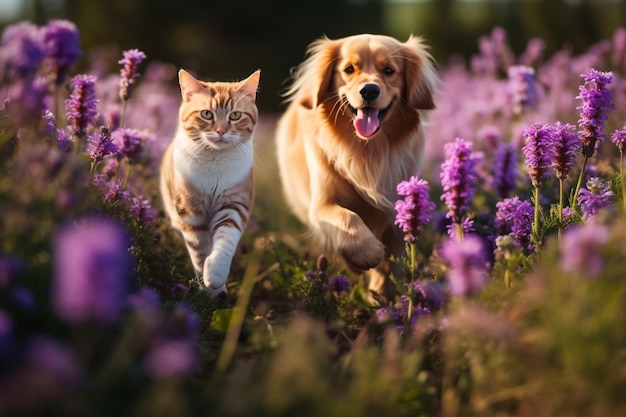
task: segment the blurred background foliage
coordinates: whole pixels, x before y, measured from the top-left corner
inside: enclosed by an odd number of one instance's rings
[[[495,25],[505,28],[514,52],[520,53],[530,38],[543,38],[547,47],[547,56],[565,47],[578,54],[599,40],[610,38],[616,28],[626,26],[626,0],[318,0],[312,1],[276,0],[175,0],[0,0],[0,26],[25,18],[42,25],[52,18],[64,18],[74,21],[79,28],[84,51],[93,51],[96,47],[105,46],[116,49],[110,56],[118,56],[120,49],[137,48],[145,52],[150,60],[162,60],[187,69],[208,80],[230,80],[243,78],[258,68],[263,69],[259,104],[261,112],[274,113],[281,111],[281,92],[292,68],[302,61],[307,44],[324,34],[333,38],[364,32],[388,34],[405,40],[411,33],[425,37],[436,60],[444,65],[454,54],[467,58],[478,51],[477,39],[490,33]],[[83,57],[82,65],[86,65],[88,57]]]

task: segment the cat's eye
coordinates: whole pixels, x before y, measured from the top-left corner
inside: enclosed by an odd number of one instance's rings
[[[212,112],[209,110],[201,110],[200,115],[202,118],[209,121],[213,120],[214,116]]]
[[[355,69],[353,65],[350,65],[344,69],[344,72],[348,74],[350,74],[354,73]]]
[[[241,118],[242,114],[240,111],[234,111],[229,114],[229,119],[235,121],[235,120],[239,120]]]

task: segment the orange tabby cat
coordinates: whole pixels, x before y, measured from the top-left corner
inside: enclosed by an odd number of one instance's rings
[[[165,209],[173,227],[181,232],[201,287],[214,297],[226,291],[226,282],[236,248],[247,223],[252,205],[254,188],[252,135],[258,119],[258,112],[255,101],[261,71],[256,71],[245,80],[238,82],[201,82],[184,70],[179,71],[179,80],[182,96],[178,128],[173,141],[165,151],[161,166],[161,193]]]

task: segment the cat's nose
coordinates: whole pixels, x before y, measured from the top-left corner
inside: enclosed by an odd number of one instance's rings
[[[217,128],[219,129],[216,129],[216,133],[220,136],[223,136],[225,132],[225,130],[221,128]]]

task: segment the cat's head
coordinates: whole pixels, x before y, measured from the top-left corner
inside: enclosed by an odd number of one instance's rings
[[[179,81],[182,97],[182,101],[179,112],[179,123],[189,139],[209,150],[224,150],[241,144],[250,140],[258,119],[258,112],[255,101],[261,72],[258,70],[244,80],[237,82],[207,82],[199,81],[182,68],[179,72]]]

